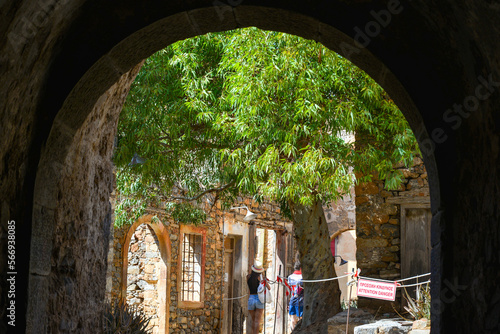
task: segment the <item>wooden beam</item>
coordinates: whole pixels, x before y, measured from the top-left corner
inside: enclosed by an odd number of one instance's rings
[[[389,197],[386,199],[386,203],[395,204],[426,204],[430,205],[430,198],[429,196],[425,196],[409,197],[395,196],[397,197]]]

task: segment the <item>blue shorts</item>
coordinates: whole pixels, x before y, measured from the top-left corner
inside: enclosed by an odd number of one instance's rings
[[[298,317],[302,317],[303,315],[303,306],[299,306],[298,303],[290,303],[289,308],[289,314],[291,315],[295,315]]]
[[[264,309],[264,304],[259,301],[258,295],[255,294],[254,296],[253,294],[249,296],[248,303],[248,310],[263,309]]]

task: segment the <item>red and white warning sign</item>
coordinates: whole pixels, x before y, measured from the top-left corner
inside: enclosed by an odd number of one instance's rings
[[[358,279],[357,296],[379,299],[394,301],[396,294],[396,289],[397,285],[396,282],[391,283],[378,281],[374,281],[363,279]]]

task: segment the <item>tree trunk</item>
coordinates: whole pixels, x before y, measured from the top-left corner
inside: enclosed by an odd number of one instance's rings
[[[318,279],[335,277],[334,263],[330,247],[330,241],[328,228],[321,203],[316,203],[312,206],[308,207],[295,203],[291,203],[290,206],[292,214],[296,239],[301,261],[302,269],[303,279]],[[313,324],[322,322],[326,324],[327,319],[340,312],[340,290],[337,280],[314,283],[304,283],[304,311],[301,330]]]

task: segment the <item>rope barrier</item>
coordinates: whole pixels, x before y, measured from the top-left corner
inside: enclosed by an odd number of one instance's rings
[[[346,277],[350,276],[352,274],[348,274],[346,275],[330,278],[322,279],[312,280],[308,280],[302,279],[301,281],[305,283],[310,283],[321,282],[335,280]],[[287,278],[280,276],[278,276],[282,279],[287,279]]]
[[[417,286],[426,284],[431,282],[430,279],[424,282],[417,283],[413,284],[405,285],[398,284],[401,282],[410,280],[430,275],[430,273],[426,273],[428,274],[423,274],[407,278],[394,281],[367,277],[363,276],[359,276],[359,278],[384,282],[391,283],[398,283],[397,289],[398,288],[403,288]],[[343,278],[353,275],[350,273],[345,275],[331,278],[312,280],[302,280],[302,282],[307,283],[312,283],[329,281]],[[223,300],[232,300],[241,299],[249,295],[245,293],[245,295],[237,297],[229,298],[223,298]],[[269,284],[283,284],[279,282],[267,279]],[[278,275],[277,276],[284,280],[288,278]]]
[[[425,274],[417,275],[415,276],[397,280],[388,280],[376,278],[372,278],[363,276],[358,276],[361,278],[371,280],[384,282],[388,283],[401,282],[410,280],[430,275],[432,273],[429,273]]]
[[[395,281],[397,282],[401,282],[414,279],[417,278],[418,278],[430,275],[432,273],[428,273],[420,275],[419,275],[403,279],[397,280]]]
[[[223,300],[232,300],[241,299],[249,295],[247,294],[245,294],[245,295],[237,297],[229,298],[223,298]]]
[[[328,281],[335,280],[350,276],[350,274],[345,275],[331,278],[324,279],[308,280],[304,280],[303,278],[302,282],[307,283],[323,282]]]
[[[393,283],[396,281],[387,280],[376,278],[372,278],[363,276],[359,276],[359,278],[371,280],[384,282],[389,283]]]
[[[432,281],[430,280],[427,281],[419,283],[412,284],[406,285],[398,285],[397,288],[405,288],[410,287],[417,286],[429,283]]]
[[[363,276],[357,276],[360,278],[371,280],[384,282],[389,283],[397,283],[414,279],[430,275],[432,273],[427,273],[425,274],[417,275],[412,277],[396,280],[388,280],[376,278],[372,278]],[[352,273],[348,273],[348,274],[336,277],[323,279],[309,280],[302,279],[302,282],[307,283],[312,283],[329,281],[344,278],[353,275]],[[427,283],[431,281],[429,280],[425,282],[408,285],[402,285],[400,283],[398,287],[407,287],[419,285]],[[267,279],[268,284],[281,284],[279,281]],[[283,280],[287,280],[287,278],[279,275],[276,276]]]

